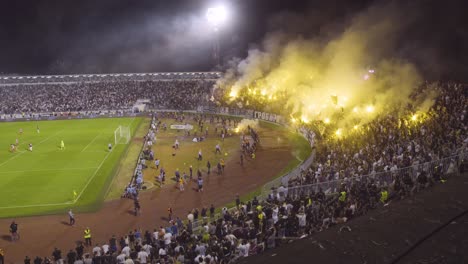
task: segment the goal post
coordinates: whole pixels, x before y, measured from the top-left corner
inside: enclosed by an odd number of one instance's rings
[[[129,143],[131,136],[130,127],[126,126],[119,126],[114,132],[115,145],[120,144],[125,144]]]

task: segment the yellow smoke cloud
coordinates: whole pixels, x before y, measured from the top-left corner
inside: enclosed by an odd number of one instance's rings
[[[228,91],[230,101],[257,102],[263,105],[266,111],[280,112],[286,116],[291,116],[291,121],[308,123],[315,120],[320,120],[327,124],[332,123],[341,129],[337,131],[340,135],[345,131],[358,127],[391,110],[400,109],[410,101],[409,96],[421,82],[421,78],[417,70],[413,65],[386,55],[392,47],[392,40],[398,33],[399,26],[398,17],[388,15],[385,8],[372,8],[354,18],[350,26],[339,35],[330,40],[296,38],[291,38],[282,34],[270,34],[263,43],[263,48],[250,50],[246,59],[238,63],[218,82],[217,86]],[[420,99],[421,104],[426,108],[431,105],[432,100]]]

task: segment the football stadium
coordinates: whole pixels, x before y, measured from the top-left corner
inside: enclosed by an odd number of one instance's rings
[[[270,2],[201,1],[207,8],[189,2],[91,3],[78,3],[72,7],[60,2],[53,8],[38,2],[12,10],[12,15],[26,10],[38,14],[24,19],[30,24],[7,22],[16,32],[0,49],[11,51],[0,64],[0,192],[0,263],[49,264],[100,264],[193,263],[202,264],[247,263],[468,263],[468,198],[465,194],[468,181],[467,91],[466,68],[457,61],[467,48],[426,41],[426,34],[418,33],[426,16],[436,10],[445,15],[463,10],[462,4],[442,8],[438,4],[419,1],[412,3],[365,1],[338,5],[316,1]],[[453,47],[456,59],[441,60],[436,51],[442,46]],[[37,49],[23,46],[22,33],[36,40]],[[459,14],[445,24],[463,24]],[[22,52],[17,61],[7,59]]]

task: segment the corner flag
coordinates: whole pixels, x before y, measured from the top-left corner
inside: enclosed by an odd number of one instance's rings
[[[73,191],[73,200],[76,200],[77,196],[77,193],[74,189]]]

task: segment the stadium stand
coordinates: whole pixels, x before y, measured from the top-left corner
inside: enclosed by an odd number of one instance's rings
[[[466,124],[466,85],[449,83],[440,83],[431,86],[439,93],[434,104],[423,116],[425,122],[413,122],[410,114],[415,110],[410,107],[366,124],[359,133],[345,141],[328,141],[326,146],[317,146],[313,164],[291,179],[284,185],[275,186],[261,197],[248,201],[240,201],[235,208],[222,208],[220,214],[215,214],[213,209],[192,210],[185,219],[177,218],[172,221],[170,226],[156,228],[152,231],[135,229],[127,234],[109,238],[109,243],[86,252],[82,249],[70,251],[66,258],[68,263],[125,263],[126,258],[142,263],[229,263],[279,246],[292,238],[308,236],[366,213],[370,210],[384,206],[391,200],[399,200],[446,180],[448,176],[465,170],[467,149]],[[151,77],[135,75],[111,75],[104,77],[97,75],[81,75],[80,81],[71,81],[73,76],[42,78],[51,80],[46,85],[34,83],[33,78],[0,79],[3,83],[0,87],[0,113],[7,114],[27,112],[73,111],[129,108],[138,98],[150,98],[154,108],[191,109],[209,102],[210,89],[218,75],[203,76],[184,74],[181,78],[165,75],[163,79],[144,79]],[[314,127],[304,125],[303,129],[318,134]],[[331,135],[321,134],[323,140]],[[47,263],[40,260],[33,263]],[[107,81],[97,81],[102,77]]]

